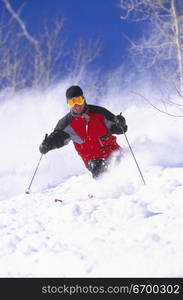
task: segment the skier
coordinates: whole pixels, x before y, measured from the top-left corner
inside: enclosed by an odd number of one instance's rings
[[[67,103],[70,108],[70,112],[60,119],[54,130],[49,136],[47,135],[39,147],[39,151],[44,154],[53,149],[62,147],[68,144],[72,140],[78,153],[81,157],[86,167],[92,174],[93,178],[97,178],[101,174],[107,170],[110,164],[110,160],[113,153],[121,153],[122,149],[116,142],[116,137],[112,134],[122,134],[127,131],[126,119],[120,114],[116,116],[112,113],[103,107],[89,104],[87,103],[80,86],[75,85],[70,87],[66,91],[66,95]]]

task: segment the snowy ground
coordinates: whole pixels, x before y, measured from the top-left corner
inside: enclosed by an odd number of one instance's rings
[[[182,120],[162,115],[149,107],[131,106],[123,111],[129,126],[128,137],[147,184],[144,185],[123,136],[118,136],[118,140],[124,149],[124,157],[120,165],[116,166],[110,173],[95,181],[91,178],[71,145],[59,150],[53,151],[44,156],[29,195],[25,193],[39,158],[38,146],[46,132],[50,133],[60,117],[67,111],[66,105],[60,110],[60,98],[64,97],[65,85],[59,91],[57,87],[45,95],[39,94],[19,95],[9,102],[2,102],[0,106],[1,138],[0,203],[0,277],[183,277],[183,237],[182,233],[183,223],[183,205]],[[113,108],[109,98],[100,103],[117,114],[122,110],[120,106]],[[55,197],[64,202],[54,202]],[[95,196],[90,199],[87,195],[91,193]]]

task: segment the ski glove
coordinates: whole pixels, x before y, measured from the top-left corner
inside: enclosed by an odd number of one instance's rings
[[[117,128],[124,130],[122,131],[125,132],[126,132],[128,127],[127,127],[125,118],[123,117],[121,113],[115,117],[115,120]]]
[[[47,139],[48,133],[47,135],[46,133],[45,138],[39,147],[39,151],[43,154],[45,154],[50,150],[49,145]]]

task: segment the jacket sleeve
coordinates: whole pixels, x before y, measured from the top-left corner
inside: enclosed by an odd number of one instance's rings
[[[66,145],[70,142],[71,139],[69,134],[64,131],[64,129],[69,121],[69,115],[67,115],[61,119],[57,124],[54,130],[51,134],[47,136],[46,141],[45,141],[48,147],[49,151],[58,148],[60,148]],[[43,143],[44,145],[44,140]]]
[[[49,147],[49,150],[56,149],[56,148],[60,148],[68,144],[70,140],[70,138],[69,134],[68,134],[61,130],[56,130],[56,129],[47,137],[46,141]]]

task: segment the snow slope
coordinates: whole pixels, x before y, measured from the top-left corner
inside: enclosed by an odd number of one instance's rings
[[[148,106],[136,105],[130,105],[122,109],[122,102],[114,106],[110,96],[102,99],[100,104],[117,114],[122,110],[129,126],[127,135],[147,184],[145,186],[142,181],[126,142],[124,136],[118,136],[118,141],[124,149],[124,156],[120,164],[95,182],[84,167],[71,144],[63,149],[55,150],[44,156],[29,195],[25,193],[37,163],[40,157],[38,147],[46,132],[50,133],[61,116],[67,112],[67,105],[60,105],[61,98],[64,98],[65,85],[60,85],[45,93],[35,92],[26,92],[0,104],[1,122],[0,141],[7,141],[1,144],[0,153],[1,162],[0,181],[0,277],[183,277],[183,243],[182,226],[183,202],[182,125],[182,118],[172,118],[162,115]],[[64,202],[54,202],[55,197]],[[95,196],[90,199],[87,195],[91,193]]]

